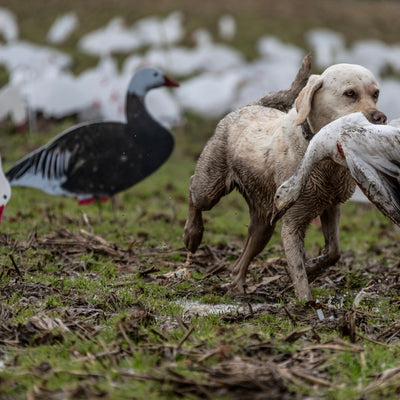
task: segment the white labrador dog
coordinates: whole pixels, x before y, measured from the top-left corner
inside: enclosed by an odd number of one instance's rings
[[[209,210],[224,196],[236,188],[245,198],[249,207],[250,219],[247,242],[232,271],[232,290],[241,293],[245,292],[245,281],[248,267],[253,258],[263,250],[274,231],[275,222],[270,223],[273,212],[273,201],[276,188],[294,173],[307,148],[309,139],[325,125],[341,116],[360,111],[373,123],[386,124],[386,117],[376,106],[379,95],[378,85],[372,73],[361,65],[337,64],[328,68],[320,75],[311,75],[306,86],[301,91],[295,102],[295,107],[287,113],[258,105],[249,105],[227,115],[217,126],[216,131],[203,150],[191,179],[189,199],[189,211],[184,232],[184,242],[189,252],[195,252],[201,242],[204,229],[201,211]],[[340,257],[338,228],[340,213],[340,205],[352,195],[355,185],[347,169],[329,160],[322,160],[314,171],[305,192],[291,209],[283,216],[281,234],[287,261],[287,269],[299,299],[308,300],[312,299],[307,276],[335,263]],[[324,254],[306,262],[305,257],[304,239],[307,226],[316,216],[320,216],[325,243]]]

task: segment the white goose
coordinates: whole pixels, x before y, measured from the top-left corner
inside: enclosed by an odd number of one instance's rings
[[[57,18],[49,30],[46,37],[46,41],[53,44],[60,44],[65,42],[70,36],[79,26],[79,21],[77,16],[75,12],[69,12]]]
[[[0,158],[0,223],[3,213],[4,209],[10,199],[11,195],[11,189],[10,185],[3,172],[2,168],[1,157]]]
[[[15,14],[6,8],[0,7],[0,33],[6,42],[9,42],[17,39],[19,32],[17,20]]]
[[[297,200],[303,192],[315,164],[325,158],[330,158],[339,164],[347,167],[357,184],[368,198],[385,215],[398,225],[400,224],[400,129],[389,125],[375,125],[370,123],[360,111],[340,118],[325,126],[312,138],[306,152],[295,173],[277,189],[274,201],[274,212],[271,222],[276,222]]]

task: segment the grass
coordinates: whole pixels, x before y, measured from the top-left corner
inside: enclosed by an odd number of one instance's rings
[[[111,399],[228,398],[254,398],[268,392],[271,398],[301,398],[306,395],[329,399],[398,399],[398,373],[381,373],[398,366],[399,339],[398,230],[372,206],[349,203],[343,206],[340,235],[343,252],[340,262],[312,284],[313,295],[320,300],[326,319],[320,322],[314,308],[296,301],[284,271],[284,257],[278,228],[264,251],[253,263],[249,272],[250,285],[258,285],[263,277],[283,276],[269,285],[262,285],[244,298],[229,296],[224,285],[229,282],[229,269],[239,254],[246,236],[248,219],[246,203],[238,193],[232,193],[205,216],[206,229],[202,247],[189,266],[181,239],[187,211],[187,188],[197,157],[218,121],[206,121],[188,114],[186,123],[173,129],[177,145],[169,161],[153,175],[119,196],[119,205],[114,211],[109,203],[81,208],[74,199],[49,196],[30,188],[14,188],[12,200],[6,209],[0,233],[0,399],[107,398]],[[106,1],[68,2],[38,0],[27,6],[23,0],[0,4],[13,9],[19,17],[21,37],[37,43],[45,43],[45,35],[56,15],[75,8],[81,21],[80,28],[69,41],[58,48],[74,56],[73,72],[77,73],[98,63],[94,57],[85,56],[76,49],[76,42],[83,34],[103,25],[114,15],[124,15],[128,24],[145,15],[165,15],[177,7],[184,11],[188,30],[203,26],[216,33],[217,16],[228,9],[238,18],[238,36],[234,44],[249,58],[255,57],[255,42],[263,34],[269,32],[297,45],[304,45],[304,32],[322,24],[343,33],[348,41],[374,36],[391,42],[398,39],[399,25],[393,22],[399,7],[393,2],[379,2],[379,13],[371,12],[378,4],[369,1],[344,2],[338,7],[331,1],[299,0],[297,8],[288,0],[277,2],[204,1],[201,8],[182,0],[168,2]],[[73,118],[62,121],[41,121],[39,134],[15,134],[8,121],[2,124],[1,152],[5,169],[18,159],[76,122]],[[310,225],[306,240],[307,252],[319,254],[324,246],[320,224]],[[239,306],[238,311],[219,314],[203,314],[204,307],[216,307],[222,305]],[[173,277],[167,274],[184,267],[185,275]],[[366,293],[356,307],[353,302],[363,289]],[[7,81],[7,72],[0,69],[0,82]],[[218,265],[224,266],[214,274],[209,272]]]

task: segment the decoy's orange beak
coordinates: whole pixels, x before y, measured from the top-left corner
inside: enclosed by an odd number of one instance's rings
[[[178,87],[180,86],[179,83],[176,82],[164,75],[164,85],[167,86]]]
[[[0,223],[1,221],[2,215],[5,207],[3,204],[1,207],[0,205]]]

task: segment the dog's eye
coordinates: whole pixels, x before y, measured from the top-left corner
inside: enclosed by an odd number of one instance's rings
[[[380,92],[378,91],[377,91],[372,95],[374,96],[372,96],[375,101],[377,101],[379,97]]]
[[[344,95],[347,97],[352,98],[356,98],[356,94],[354,90],[346,90],[348,91],[344,92]]]

